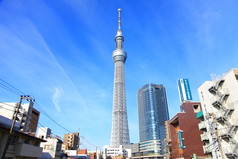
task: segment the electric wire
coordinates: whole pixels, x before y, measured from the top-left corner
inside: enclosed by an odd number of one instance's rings
[[[38,130],[39,128],[43,127],[41,128],[45,128],[47,126],[45,126],[38,121],[37,124],[32,122],[30,123],[32,124],[36,126],[37,126]],[[51,136],[56,137],[60,137],[61,139],[61,137],[51,132]],[[14,112],[16,111],[8,109],[6,108],[2,108],[13,112]],[[36,120],[37,119],[33,117],[29,114],[28,114],[31,118],[32,119]],[[47,132],[43,129],[41,129],[45,132]],[[39,127],[38,124],[41,126],[41,127]],[[1,108],[0,107],[0,109],[1,109]]]
[[[4,82],[2,83],[0,83],[0,87],[1,87],[6,90],[18,96],[22,95],[23,94],[27,94],[22,91],[18,89],[9,83],[2,79],[0,79],[0,81]],[[37,106],[41,109],[42,113],[57,125],[66,131],[70,133],[72,133],[72,132],[64,127],[56,121],[49,115],[45,112],[43,108],[35,101],[33,99],[33,101],[36,105]],[[87,140],[83,137],[82,139],[86,141],[86,142],[92,146],[97,147],[99,146],[96,146]],[[11,105],[6,103],[0,102],[0,103],[8,106],[15,107]],[[10,111],[14,111],[6,108],[0,107],[0,109],[2,108]],[[39,121],[38,124],[44,127]],[[54,135],[58,137],[60,137],[56,135],[52,133]],[[39,128],[38,125],[37,127]],[[3,84],[4,83],[6,84]]]
[[[66,131],[70,133],[72,133],[72,132],[64,127],[60,124],[47,114],[39,104],[35,101],[34,102],[36,105],[37,106],[41,109],[43,114],[46,116],[56,124],[60,127]]]
[[[18,96],[19,96],[19,94],[7,87],[0,83],[0,87],[1,87],[6,90],[7,90],[12,93]]]
[[[25,93],[13,86],[7,82],[2,79],[0,79],[0,81],[1,81],[8,85],[12,88],[19,92],[19,94],[25,94]]]
[[[1,81],[5,83],[6,84],[0,83],[0,87],[1,87],[7,90],[16,95],[25,94],[24,92],[18,89],[7,82],[1,79],[0,80]],[[60,127],[66,131],[70,133],[72,133],[72,132],[64,127],[56,121],[49,115],[45,112],[43,108],[36,102],[33,100],[34,103],[41,109],[43,114],[46,116],[56,124]]]

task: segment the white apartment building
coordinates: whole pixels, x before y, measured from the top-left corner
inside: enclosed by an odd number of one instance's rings
[[[60,139],[59,137],[52,137],[51,134],[51,129],[46,127],[42,127],[38,129],[37,136],[38,137],[42,139],[46,140],[46,142],[41,142],[40,147],[44,148],[43,149],[42,156],[38,159],[52,159],[52,158],[56,159],[60,159],[62,143],[63,143]]]
[[[19,110],[19,112],[18,116],[19,120],[15,122],[20,123],[20,130],[24,132],[29,132],[30,128],[31,120],[31,116],[34,103],[31,100],[27,103],[22,104]],[[18,105],[18,103],[0,103],[0,115],[5,117],[11,120],[13,119],[13,116],[16,109]]]
[[[103,148],[103,158],[105,159],[109,156],[113,158],[114,157],[119,157],[124,158],[122,157],[130,158],[131,156],[131,149],[126,149],[122,147],[124,146],[120,145],[119,148],[112,148],[107,145],[106,144]]]
[[[202,109],[198,114],[197,112],[197,116],[202,122],[198,125],[200,130],[202,130],[205,132],[201,135],[201,139],[205,145],[203,147],[204,153],[210,155],[210,159],[233,159],[238,158],[238,105],[238,69],[231,69],[226,73],[222,76],[218,78],[213,78],[212,81],[205,81],[198,89],[198,91],[201,103]]]

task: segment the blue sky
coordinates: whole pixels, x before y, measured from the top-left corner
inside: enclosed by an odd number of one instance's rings
[[[197,88],[205,81],[211,79],[210,74],[220,75],[233,67],[237,67],[238,53],[238,1],[234,0],[225,1],[221,0],[182,0],[178,1],[168,0],[150,0],[144,1],[108,0],[64,0],[58,1],[36,0],[0,0],[0,77],[22,91],[33,96],[37,102],[49,115],[63,126],[73,132],[80,131],[80,135],[86,139],[82,141],[81,148],[96,149],[91,145],[102,146],[110,143],[112,107],[113,77],[112,51],[116,48],[114,38],[116,34],[117,24],[117,8],[122,8],[122,28],[125,39],[124,48],[128,55],[125,68],[128,116],[131,142],[138,142],[137,90],[147,83],[163,84],[166,88],[170,117],[179,112],[179,97],[176,83],[179,78],[189,78],[194,101],[198,101]],[[41,124],[52,129],[53,133],[62,136],[66,132],[50,120],[42,113],[40,119]],[[0,102],[18,102],[19,97],[5,90],[0,87]]]

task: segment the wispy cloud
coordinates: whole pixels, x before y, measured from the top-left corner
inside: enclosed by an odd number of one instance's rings
[[[61,99],[62,91],[60,88],[55,87],[54,90],[54,92],[52,96],[52,101],[58,113],[59,111],[60,113],[61,109],[59,103],[60,97]]]

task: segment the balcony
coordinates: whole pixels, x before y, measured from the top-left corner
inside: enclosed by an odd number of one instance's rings
[[[215,108],[219,109],[223,107],[221,102],[217,100],[214,100],[212,103],[212,104]]]
[[[217,90],[215,87],[216,86],[212,86],[207,90],[214,95],[216,94]]]
[[[238,144],[232,144],[234,145],[230,145],[228,146],[223,148],[223,150],[227,158],[230,159],[238,158]]]
[[[206,126],[205,121],[201,121],[198,125],[199,130],[205,130],[206,128]]]
[[[226,117],[232,114],[234,110],[234,105],[232,104],[228,104],[227,107],[227,109],[225,113],[224,112],[224,116],[226,116]]]
[[[222,89],[221,91],[217,92],[217,97],[216,95],[213,99],[212,105],[218,109],[222,108],[223,103],[227,98],[229,96],[229,92],[228,89]]]
[[[209,141],[209,139],[207,133],[204,133],[199,136],[201,136],[201,140],[204,141]]]
[[[19,144],[17,144],[16,153],[17,156],[32,157],[41,157],[42,153],[42,148],[37,146],[32,145],[23,143]]]
[[[221,86],[223,85],[221,84],[223,84],[225,80],[223,79],[219,79],[216,83],[215,87],[218,88]]]
[[[220,129],[220,134],[222,135],[220,135],[222,139],[228,141],[232,141],[234,133],[238,128],[238,125],[233,125],[228,128],[221,130]]]
[[[224,102],[227,98],[229,95],[230,94],[222,94],[222,95],[217,97],[216,95],[213,99],[213,100],[212,104],[215,108],[224,110],[225,112],[226,109],[223,104],[224,104]]]
[[[213,153],[212,152],[212,146],[210,145],[206,146],[203,146],[204,155],[205,154]]]
[[[218,90],[219,87],[223,85],[221,84],[223,84],[225,80],[224,79],[220,79],[218,80],[217,80],[215,84],[208,89],[209,92],[215,95]]]
[[[218,112],[217,115],[216,119],[217,121],[218,122],[223,125],[225,124],[226,121],[227,123],[227,116],[224,116],[223,113]]]

